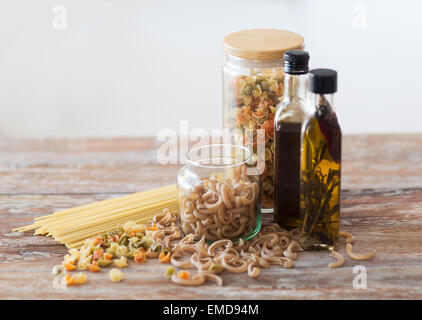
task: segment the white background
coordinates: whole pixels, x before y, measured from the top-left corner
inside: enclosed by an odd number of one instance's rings
[[[180,120],[188,120],[191,128],[219,128],[222,124],[221,93],[221,68],[224,58],[221,47],[223,36],[233,31],[252,28],[280,28],[297,32],[305,36],[306,48],[311,53],[311,66],[335,68],[339,73],[339,88],[336,104],[344,133],[378,133],[421,132],[422,107],[421,103],[422,1],[397,1],[367,0],[355,1],[321,0],[212,1],[72,0],[49,1],[43,0],[0,0],[0,137],[71,137],[94,136],[132,136],[155,135],[162,128],[178,128]],[[64,5],[67,9],[67,30],[55,30],[52,25],[54,15],[52,11],[55,5]]]

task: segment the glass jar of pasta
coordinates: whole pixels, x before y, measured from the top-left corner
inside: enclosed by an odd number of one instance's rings
[[[304,48],[304,38],[298,34],[289,31],[270,29],[243,30],[227,35],[224,39],[223,48],[226,54],[226,59],[223,69],[223,118],[224,128],[229,130],[232,143],[247,146],[252,152],[252,161],[255,166],[259,162],[266,165],[260,167],[262,182],[262,206],[264,212],[273,212],[274,182],[274,118],[277,105],[283,94],[283,55],[285,51]]]
[[[217,144],[197,147],[188,152],[186,156],[186,164],[179,172],[177,180],[178,186],[179,221],[182,231],[186,234],[193,234],[198,241],[203,237],[209,242],[224,239],[236,240],[241,239],[247,240],[255,236],[259,231],[261,227],[260,184],[260,176],[249,174],[247,163],[251,161],[252,154],[247,147],[224,144]]]

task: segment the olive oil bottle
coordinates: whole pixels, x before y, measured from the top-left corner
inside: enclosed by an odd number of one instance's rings
[[[337,89],[337,71],[326,69],[316,69],[309,72],[309,90],[311,94],[310,100],[313,108],[303,126],[301,143],[302,147],[300,179],[301,183],[300,194],[300,215],[302,223],[301,230],[302,237],[300,241],[303,250],[332,250],[336,248],[339,231],[341,171],[341,153],[342,135],[339,123],[333,105],[333,96]]]
[[[274,157],[274,164],[275,168],[274,177],[274,221],[283,228],[288,229],[296,228],[300,226],[300,165],[301,143],[301,130],[303,122],[306,116],[306,84],[308,68],[309,56],[308,52],[300,50],[291,50],[284,53],[284,71],[285,75],[284,86],[284,95],[282,101],[277,107],[274,123],[274,129],[275,135],[274,144],[275,148]]]

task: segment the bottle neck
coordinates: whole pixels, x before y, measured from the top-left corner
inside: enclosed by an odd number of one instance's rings
[[[301,101],[306,99],[306,92],[307,74],[296,75],[285,73],[284,86],[284,93],[283,100],[297,100]]]
[[[313,106],[314,106],[317,108],[320,106],[330,106],[332,111],[335,111],[334,104],[334,94],[324,94],[310,93],[310,97],[309,101],[311,101]]]

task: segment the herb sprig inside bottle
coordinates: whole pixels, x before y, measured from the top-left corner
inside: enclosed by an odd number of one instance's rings
[[[332,250],[336,248],[339,230],[340,202],[341,162],[341,142],[342,136],[340,126],[333,105],[333,95],[337,90],[337,71],[326,69],[316,69],[309,72],[309,89],[313,95],[311,99],[314,109],[304,124],[302,132],[301,177],[300,213],[302,224],[301,231],[302,235],[301,244],[305,250],[314,250],[327,249]]]

